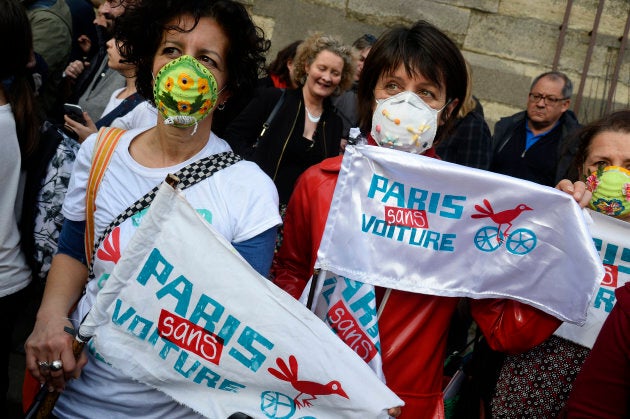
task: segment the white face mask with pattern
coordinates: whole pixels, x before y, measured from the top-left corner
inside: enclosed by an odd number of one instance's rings
[[[404,91],[386,99],[376,99],[377,106],[373,115],[371,135],[380,146],[392,148],[416,154],[421,154],[432,146],[438,128],[438,113],[447,106],[449,101],[442,108],[437,110],[430,107],[416,94],[410,91]]]

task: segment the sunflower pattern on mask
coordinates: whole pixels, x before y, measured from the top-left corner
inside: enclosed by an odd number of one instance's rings
[[[209,92],[209,88],[208,81],[205,79],[201,79],[201,77],[198,81],[197,90],[199,94],[204,94]]]
[[[185,55],[167,63],[162,67],[155,77],[154,94],[156,105],[159,112],[165,120],[165,124],[183,127],[191,126],[205,118],[215,106],[218,96],[217,82],[212,73],[192,56]]]
[[[172,78],[170,77],[168,77],[165,83],[165,90],[169,92],[171,91],[174,85],[174,82]]]
[[[194,84],[194,82],[193,78],[186,73],[180,73],[178,76],[177,83],[179,87],[183,90],[187,90],[191,88]]]

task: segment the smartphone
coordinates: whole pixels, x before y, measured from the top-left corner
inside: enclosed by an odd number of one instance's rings
[[[64,106],[64,112],[72,119],[84,125],[87,123],[83,115],[83,111],[81,107],[80,106],[75,104],[66,103],[62,106]]]

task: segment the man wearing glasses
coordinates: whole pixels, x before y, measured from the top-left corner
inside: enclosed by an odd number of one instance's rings
[[[493,137],[493,157],[491,167],[492,171],[554,187],[560,179],[566,178],[577,146],[569,134],[580,126],[574,113],[569,110],[572,87],[572,82],[564,73],[552,71],[540,75],[533,80],[528,97],[527,110],[499,120],[496,124]]]

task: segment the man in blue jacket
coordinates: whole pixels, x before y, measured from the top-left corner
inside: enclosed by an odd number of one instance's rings
[[[492,171],[550,186],[556,185],[559,180],[567,177],[578,144],[570,134],[580,126],[575,114],[569,110],[572,92],[572,82],[564,73],[552,71],[540,75],[533,80],[528,96],[527,109],[512,116],[500,119],[495,126],[493,141],[493,157],[491,167]]]

